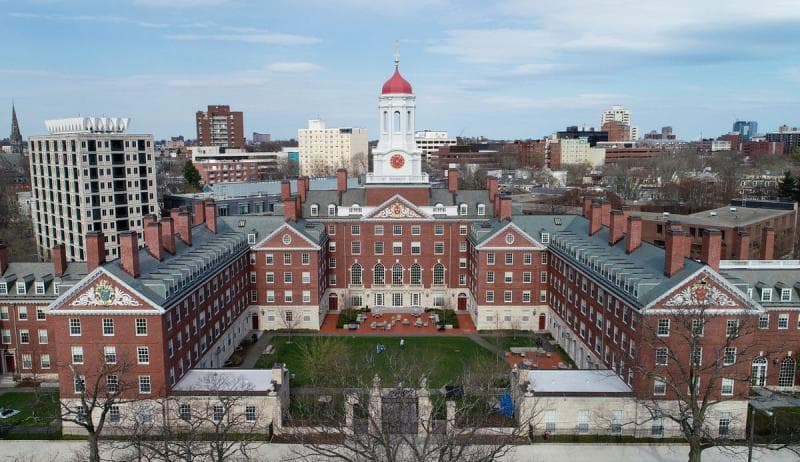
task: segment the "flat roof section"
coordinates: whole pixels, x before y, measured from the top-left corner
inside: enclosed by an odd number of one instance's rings
[[[536,394],[548,394],[567,395],[571,394],[586,395],[598,395],[619,394],[628,395],[632,393],[629,386],[611,370],[530,370],[528,374],[529,390]]]
[[[274,391],[273,378],[273,369],[190,369],[171,390],[184,394],[217,392],[240,393],[256,393],[260,394]]]

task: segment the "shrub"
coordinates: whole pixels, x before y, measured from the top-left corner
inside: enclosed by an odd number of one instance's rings
[[[355,323],[358,315],[358,310],[352,309],[345,309],[340,312],[337,322],[337,328],[343,328],[344,325],[347,324]]]

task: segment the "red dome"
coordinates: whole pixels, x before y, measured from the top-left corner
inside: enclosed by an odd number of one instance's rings
[[[382,94],[412,94],[413,92],[412,88],[409,82],[404,79],[399,72],[398,66],[396,67],[394,73],[390,79],[385,82],[382,88]]]

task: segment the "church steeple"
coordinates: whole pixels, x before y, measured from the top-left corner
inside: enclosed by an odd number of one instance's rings
[[[14,104],[12,101],[12,116],[11,133],[9,138],[12,149],[12,152],[18,153],[22,153],[23,147],[23,141],[18,122]]]

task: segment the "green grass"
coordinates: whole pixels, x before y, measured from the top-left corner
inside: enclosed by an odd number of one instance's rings
[[[351,374],[360,384],[368,384],[375,373],[388,383],[404,380],[410,381],[425,373],[428,377],[429,386],[438,387],[458,381],[466,366],[476,361],[495,360],[493,354],[466,337],[406,337],[404,350],[399,349],[400,337],[344,336],[328,337],[314,336],[292,337],[290,344],[287,337],[276,337],[273,342],[275,353],[261,357],[256,364],[256,368],[270,368],[274,362],[286,363],[290,373],[294,374],[293,385],[300,386],[314,383],[319,386],[338,386],[334,382],[340,375]],[[313,347],[315,342],[332,342],[326,345],[340,347],[338,357],[330,359],[341,363],[329,365],[330,381],[309,370],[308,360],[303,353],[305,348]],[[376,348],[379,341],[384,345],[386,351],[377,355]]]
[[[533,347],[540,346],[536,344],[536,338],[527,333],[517,332],[515,337],[513,332],[509,332],[509,335],[500,335],[500,336],[489,334],[483,334],[480,336],[488,342],[496,346],[503,351],[510,351],[510,347]]]
[[[773,416],[768,416],[762,412],[755,413],[755,426],[754,431],[756,441],[764,443],[793,443],[797,441],[797,435],[800,434],[800,407],[785,407],[781,408],[772,408]],[[753,425],[751,420],[748,424]],[[747,419],[750,420],[750,414]]]
[[[29,392],[9,392],[4,394],[0,395],[0,407],[15,409],[22,412],[8,419],[0,419],[0,426],[13,425],[35,427],[46,427],[52,420],[60,415],[58,395],[55,393],[43,392],[39,393],[40,401],[37,405],[35,393]]]

